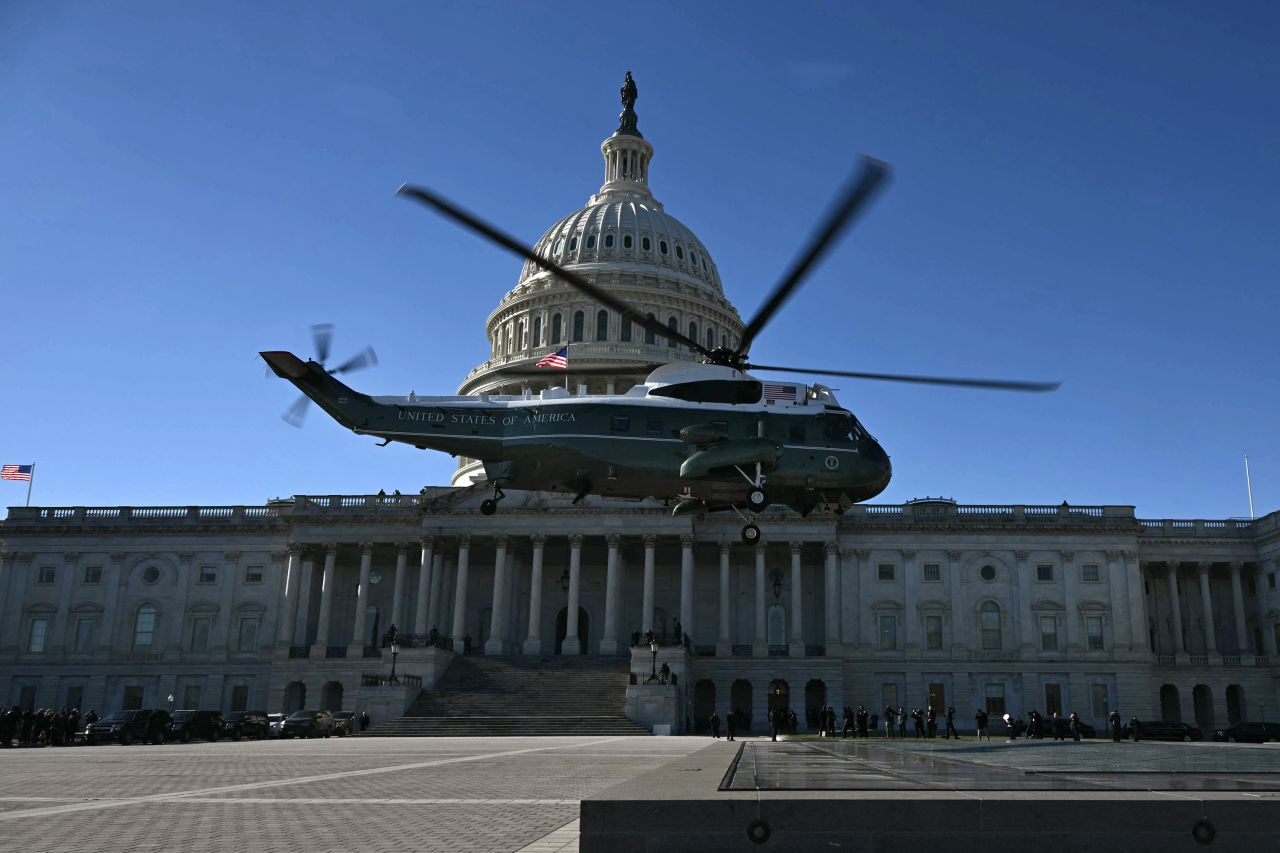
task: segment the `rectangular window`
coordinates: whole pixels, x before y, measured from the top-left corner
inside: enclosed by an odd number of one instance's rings
[[[208,643],[211,624],[211,618],[201,617],[193,619],[192,624],[190,646],[189,650],[194,653],[204,653],[208,652]]]
[[[625,432],[630,430],[630,420],[629,416],[612,416],[610,424],[611,430],[617,432]]]
[[[82,617],[77,620],[74,646],[75,652],[83,654],[92,652],[96,627],[96,618]]]
[[[255,617],[245,617],[240,620],[239,625],[237,650],[241,652],[251,652],[256,650],[258,626],[258,619]]]
[[[1057,619],[1053,616],[1040,616],[1041,647],[1043,651],[1058,651],[1058,644]]]
[[[262,582],[264,573],[263,565],[251,565],[246,567],[245,571],[244,582],[247,584],[257,584]]]
[[[885,683],[881,685],[881,697],[884,705],[896,708],[899,702],[898,693],[898,685],[895,683]]]
[[[41,585],[49,585],[55,583],[56,577],[56,572],[54,567],[44,566],[38,569],[37,583]]]
[[[186,685],[183,691],[181,709],[199,710],[200,708],[202,689],[200,685]]]
[[[1082,580],[1085,582],[1100,582],[1100,567],[1096,564],[1084,564],[1082,567]]]
[[[209,565],[201,566],[199,571],[198,582],[202,584],[211,584],[216,583],[217,577],[217,570],[216,566]]]
[[[883,563],[878,565],[877,574],[878,581],[893,581],[895,573],[895,564],[889,563]]]
[[[1092,715],[1095,719],[1100,720],[1106,719],[1110,712],[1108,684],[1093,684],[1091,687],[1091,707]]]
[[[926,648],[930,650],[941,650],[943,647],[943,640],[942,635],[943,631],[942,620],[942,615],[929,614],[925,616],[926,640]]]
[[[83,583],[87,585],[101,584],[102,570],[100,566],[89,566],[85,568]]]
[[[879,636],[880,634],[879,647],[882,650],[892,650],[896,649],[896,617],[892,615],[881,615],[879,618]]]
[[[1044,685],[1045,707],[1045,715],[1050,716],[1055,713],[1062,714],[1061,685],[1056,683],[1049,683]]]
[[[67,687],[66,700],[66,706],[70,708],[77,709],[81,708],[83,704],[84,692],[85,688],[81,685],[76,685]]]
[[[1104,650],[1103,618],[1101,616],[1086,616],[1087,643],[1089,650]]]
[[[1005,692],[1003,683],[986,683],[985,688],[986,711],[991,718],[998,718],[1002,717],[1006,710],[1005,701]]]
[[[130,685],[124,687],[122,697],[122,710],[141,710],[143,705],[144,697],[144,687],[141,685]]]
[[[1053,582],[1053,572],[1054,566],[1051,564],[1038,564],[1036,568],[1038,582]]]
[[[930,683],[928,686],[928,706],[938,711],[942,711],[946,706],[946,694],[945,685],[941,683]]]
[[[934,563],[925,563],[923,566],[923,580],[927,582],[941,582],[941,577],[940,564]]]
[[[44,618],[33,618],[30,624],[28,651],[35,653],[41,653],[45,651],[45,644],[48,625],[48,620]]]
[[[240,684],[233,686],[231,694],[231,711],[243,711],[247,710],[249,698],[249,686]]]

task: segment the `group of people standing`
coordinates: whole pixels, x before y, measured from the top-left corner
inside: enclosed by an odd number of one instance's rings
[[[0,748],[12,747],[16,743],[22,745],[40,745],[61,746],[74,744],[76,736],[87,726],[97,721],[100,716],[92,709],[82,718],[79,709],[66,707],[59,710],[26,708],[25,712],[17,705],[0,715]]]

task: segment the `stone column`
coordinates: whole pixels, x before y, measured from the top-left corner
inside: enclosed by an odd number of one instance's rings
[[[1087,646],[1087,641],[1082,641],[1083,626],[1080,612],[1075,605],[1079,602],[1077,578],[1077,568],[1074,564],[1074,551],[1059,551],[1063,574],[1064,605],[1063,610],[1066,650],[1072,654],[1080,652]],[[1066,703],[1068,697],[1063,696]]]
[[[538,655],[542,654],[541,643],[541,630],[543,571],[545,536],[538,534],[531,537],[532,549],[531,579],[529,608],[528,631],[523,650],[526,655]]]
[[[802,560],[803,542],[792,541],[790,545],[791,563],[790,567],[791,605],[791,613],[789,639],[789,657],[803,657],[805,653],[802,619],[803,599],[802,574]]]
[[[1166,580],[1170,597],[1172,616],[1173,643],[1175,655],[1187,652],[1183,641],[1182,619],[1177,581],[1177,562],[1171,561],[1166,564]]]
[[[423,636],[429,632],[429,623],[430,593],[435,580],[433,576],[434,546],[434,538],[425,536],[420,538],[421,552],[415,610],[415,619],[413,633]]]
[[[755,548],[755,628],[752,653],[754,657],[768,657],[768,648],[766,617],[766,549],[764,543],[760,541]]]
[[[458,553],[454,584],[454,604],[451,624],[454,652],[460,654],[464,652],[467,633],[465,624],[470,541],[470,535],[458,536]]]
[[[332,607],[336,570],[336,558],[338,546],[335,542],[324,546],[326,550],[322,581],[321,599],[316,636],[314,645],[317,651],[313,653],[313,657],[325,657],[329,639],[330,619]]]
[[[868,562],[871,552],[866,549],[853,549],[846,552],[846,556],[851,556],[853,560],[852,590],[853,594],[852,611],[854,615],[852,641],[860,650],[868,651],[872,648],[874,627],[872,618],[868,618],[868,609],[865,603],[874,600],[874,596],[865,588],[872,573]]]
[[[361,553],[356,609],[353,625],[351,644],[353,654],[349,652],[349,657],[362,657],[364,647],[368,640],[366,633],[366,619],[368,606],[373,543],[367,542],[360,545]]]
[[[1112,636],[1107,639],[1111,648],[1118,651],[1123,648],[1134,648],[1133,632],[1139,627],[1132,624],[1131,610],[1129,605],[1127,580],[1123,571],[1119,566],[1120,551],[1106,551],[1106,579],[1109,590],[1112,616]]]
[[[308,549],[303,552],[299,582],[299,592],[294,627],[293,645],[304,647],[308,645],[307,639],[309,631],[310,611],[310,600],[314,583],[315,564],[314,557],[314,551]]]
[[[599,644],[599,654],[604,655],[615,655],[619,653],[618,632],[618,623],[621,592],[623,583],[619,559],[619,550],[620,537],[614,533],[606,537],[607,546],[606,597],[604,632]]]
[[[104,566],[104,582],[106,586],[106,601],[104,609],[102,636],[98,638],[98,654],[109,654],[115,650],[119,623],[117,619],[117,610],[120,592],[125,580],[123,567],[124,553],[110,553],[108,566]],[[13,586],[19,592],[14,599],[17,604],[21,603],[20,587]],[[16,556],[10,564],[11,571],[16,571]],[[131,641],[129,645],[122,645],[121,648],[131,648]],[[17,631],[16,619],[12,623]]]
[[[494,574],[489,632],[489,637],[485,645],[485,655],[500,655],[505,651],[507,626],[505,616],[508,589],[507,566],[507,537],[500,535],[495,537],[495,551]]]
[[[56,599],[59,605],[46,638],[46,650],[64,654],[74,649],[74,637],[68,642],[68,619],[71,602],[70,590],[78,567],[79,553],[66,553],[63,557],[62,566],[56,575],[57,585]]]
[[[393,586],[393,601],[391,617],[391,623],[387,628],[394,627],[399,631],[407,631],[408,626],[404,622],[403,603],[407,569],[407,544],[396,544],[396,555],[395,576]]]
[[[440,630],[439,624],[448,614],[446,609],[445,580],[446,570],[443,553],[434,552],[432,556],[430,595],[428,602],[428,631],[434,627]]]
[[[840,618],[840,606],[838,550],[837,542],[832,540],[825,543],[825,628],[825,656],[830,657],[837,657],[841,655],[840,644],[841,633]]]
[[[1143,574],[1144,570],[1136,552],[1128,551],[1120,551],[1122,569],[1127,587],[1130,618],[1133,632],[1132,641],[1132,650],[1146,655],[1151,655],[1146,612],[1146,598]]]
[[[302,548],[296,543],[289,543],[283,599],[278,627],[277,642],[281,645],[289,645],[292,641],[300,580]]]
[[[950,550],[946,552],[948,563],[948,583],[950,590],[951,625],[950,647],[952,654],[963,653],[968,649],[970,637],[968,632],[966,616],[968,609],[964,601],[961,579],[961,563],[963,552]]]
[[[1245,614],[1241,576],[1242,563],[1231,563],[1230,568],[1236,639],[1239,654],[1246,655],[1251,653],[1247,638],[1247,626]]]
[[[219,573],[220,584],[220,595],[219,612],[210,635],[210,653],[225,659],[228,649],[234,648],[232,638],[235,593],[240,581],[240,570],[239,561],[241,556],[240,552],[225,552],[224,563]],[[184,600],[183,611],[187,607]]]
[[[905,549],[902,553],[903,561],[903,570],[905,647],[906,653],[909,657],[918,657],[923,645],[921,638],[922,629],[921,614],[918,604],[918,573],[915,561],[917,552]]]
[[[1202,562],[1197,564],[1198,576],[1201,599],[1205,649],[1207,654],[1213,654],[1217,653],[1216,636],[1211,597],[1209,573],[1210,567],[1209,563]]]
[[[161,612],[158,617],[156,639],[153,643],[153,651],[163,652],[166,647],[178,653],[185,651],[184,634],[187,630],[187,602],[191,586],[195,581],[193,565],[196,554],[187,552],[177,554],[178,569],[176,589],[167,609],[170,613]],[[136,612],[126,614],[126,623],[132,631]],[[215,640],[211,626],[209,640],[211,649]],[[132,648],[132,636],[128,638],[128,648]],[[225,618],[226,612],[223,608],[222,612]]]
[[[643,536],[644,551],[643,597],[642,606],[642,622],[645,631],[653,631],[660,634],[662,626],[653,625],[654,608],[655,552],[656,536],[652,535]]]
[[[716,653],[716,657],[730,657],[732,652],[730,629],[730,542],[720,542],[719,614],[719,621]]]
[[[581,641],[578,635],[578,617],[580,589],[582,535],[572,535],[570,539],[570,582],[566,612],[566,635],[563,641],[561,650],[563,655],[577,655],[581,653]]]
[[[694,585],[693,536],[689,534],[681,535],[681,586],[680,609],[681,632],[690,638],[691,642],[694,635],[694,612],[693,603]]]
[[[1017,595],[1017,609],[1013,614],[1015,627],[1023,652],[1033,652],[1036,647],[1035,626],[1031,611],[1031,593],[1033,581],[1028,566],[1029,552],[1025,551],[1014,551],[1016,564],[1014,579]],[[975,633],[974,640],[979,648],[978,638]]]

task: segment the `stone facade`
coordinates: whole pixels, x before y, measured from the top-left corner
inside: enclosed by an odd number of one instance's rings
[[[1280,512],[1255,521],[1142,520],[1124,506],[969,506],[931,500],[902,505],[858,505],[839,518],[765,512],[761,547],[740,545],[737,520],[675,518],[657,502],[572,505],[559,496],[514,493],[495,517],[477,512],[484,489],[431,489],[421,496],[300,497],[256,507],[13,508],[0,531],[0,695],[6,703],[110,709],[129,704],[241,708],[351,707],[386,697],[371,686],[391,665],[379,642],[392,624],[408,635],[398,672],[430,682],[469,638],[472,654],[627,654],[635,631],[671,634],[675,617],[691,643],[663,646],[655,661],[647,646],[631,650],[637,681],[665,661],[676,674],[684,726],[710,708],[742,707],[760,729],[771,698],[798,711],[818,705],[954,705],[965,718],[978,706],[1018,713],[1057,706],[1100,726],[1110,708],[1145,718],[1181,718],[1208,728],[1236,720],[1280,717],[1276,642],[1280,639]],[[453,652],[415,648],[432,628],[453,641]],[[565,618],[577,606],[581,622]]]

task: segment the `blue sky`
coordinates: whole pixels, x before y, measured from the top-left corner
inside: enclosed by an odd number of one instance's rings
[[[1134,503],[1143,517],[1247,516],[1242,454],[1250,453],[1258,513],[1280,508],[1280,374],[1277,363],[1280,90],[1276,77],[1280,6],[1264,3],[647,3],[634,9],[574,3],[16,3],[0,5],[0,194],[0,358],[0,462],[38,462],[34,502],[48,505],[250,503],[293,493],[360,493],[448,482],[451,458],[353,436],[315,411],[301,432],[277,417],[296,395],[280,380],[264,378],[259,349],[309,350],[309,324],[335,322],[338,358],[373,343],[383,364],[351,381],[371,393],[448,393],[488,352],[482,321],[517,279],[519,262],[392,195],[406,179],[442,190],[529,241],[584,202],[602,180],[598,143],[615,128],[620,80],[629,68],[638,82],[640,128],[656,148],[651,184],[657,197],[705,242],[740,313],[753,313],[862,152],[893,163],[895,182],[756,344],[757,361],[861,370],[1062,380],[1056,395],[1021,395],[838,381],[839,394],[892,454],[896,476],[882,502],[942,494],[967,503]],[[2,483],[0,503],[21,505],[25,486]]]

